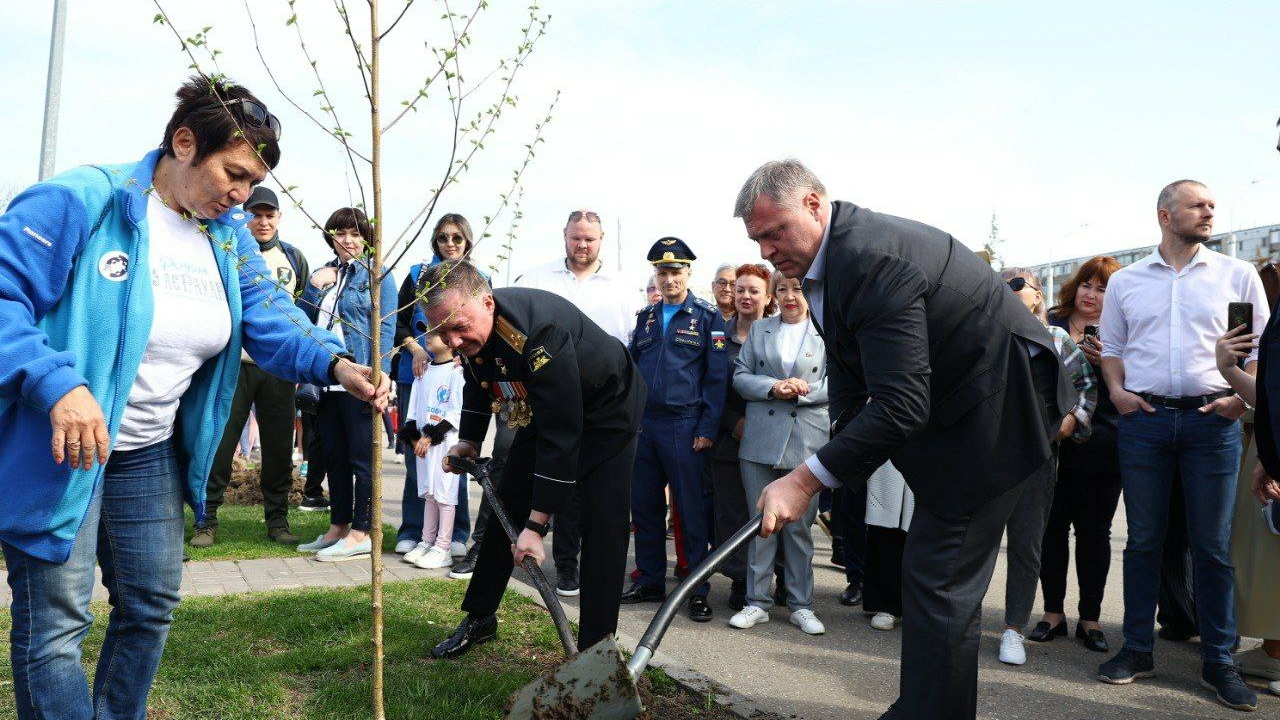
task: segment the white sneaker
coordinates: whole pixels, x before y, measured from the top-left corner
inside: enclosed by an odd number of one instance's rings
[[[450,555],[454,558],[459,558],[465,556],[467,553],[467,547],[465,543],[457,542],[452,542],[450,545]]]
[[[1273,681],[1268,684],[1268,688],[1270,692],[1276,695],[1280,696],[1280,681]]]
[[[1006,629],[1002,635],[999,655],[999,659],[1002,663],[1019,666],[1026,664],[1026,656],[1023,636],[1013,629]]]
[[[427,553],[433,545],[426,542],[418,542],[402,559],[404,563],[415,564],[417,560]]]
[[[418,543],[411,539],[405,539],[397,542],[394,551],[397,554],[403,555],[410,552],[416,547]]]
[[[795,625],[808,635],[820,635],[825,633],[825,627],[822,623],[810,609],[795,610],[789,617],[791,624]]]
[[[403,455],[399,453],[395,453],[393,456],[393,463],[403,465],[405,461]]]
[[[434,545],[413,563],[418,567],[424,569],[434,569],[451,567],[453,563],[452,559],[447,551]]]
[[[874,629],[885,631],[890,631],[897,627],[901,620],[901,618],[885,612],[878,612],[873,615],[870,621],[870,626]]]
[[[1272,658],[1260,647],[1236,654],[1235,659],[1240,668],[1240,672],[1245,675],[1258,677],[1273,681],[1280,681],[1280,660]]]
[[[742,629],[748,629],[758,624],[769,622],[770,619],[767,611],[757,606],[751,605],[747,605],[740,611],[735,614],[729,621],[730,626]]]

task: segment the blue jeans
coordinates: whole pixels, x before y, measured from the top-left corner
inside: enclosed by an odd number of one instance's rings
[[[1186,502],[1189,543],[1194,557],[1196,610],[1201,636],[1201,652],[1204,662],[1229,663],[1236,630],[1233,600],[1235,571],[1228,551],[1241,449],[1240,424],[1215,414],[1203,414],[1196,410],[1158,410],[1150,414],[1140,411],[1120,418],[1118,441],[1121,475],[1128,525],[1128,539],[1124,554],[1124,647],[1151,653],[1162,555],[1167,526],[1170,491],[1176,470],[1180,470]]]
[[[112,453],[66,564],[39,560],[3,543],[12,594],[11,658],[18,718],[29,720],[145,720],[148,697],[179,597],[183,549],[183,485],[172,443],[165,441],[142,449]],[[112,608],[91,695],[81,661],[81,644],[93,620],[89,605],[94,584],[94,559],[100,564]]]
[[[405,483],[402,491],[401,524],[397,533],[397,541],[412,540],[416,542],[422,540],[424,509],[424,500],[417,495],[417,482],[416,459],[411,446],[401,448],[405,462]],[[452,542],[466,544],[471,537],[471,522],[469,512],[469,499],[466,475],[460,475],[459,494],[452,538]],[[397,392],[398,411],[402,420],[406,417],[412,384],[408,383],[398,383]]]

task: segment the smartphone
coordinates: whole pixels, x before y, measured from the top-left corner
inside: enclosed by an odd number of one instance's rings
[[[1227,323],[1227,330],[1231,330],[1241,325],[1245,326],[1244,334],[1251,334],[1253,331],[1253,305],[1249,302],[1233,302],[1228,304]]]
[[[1084,337],[1100,338],[1100,326],[1096,324],[1086,325],[1083,331]]]

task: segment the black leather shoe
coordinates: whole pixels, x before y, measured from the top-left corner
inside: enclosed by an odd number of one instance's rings
[[[1077,628],[1075,634],[1076,638],[1080,639],[1087,649],[1096,652],[1109,652],[1109,644],[1104,633],[1100,630],[1085,629],[1082,624],[1077,624]]]
[[[1026,637],[1027,640],[1038,642],[1049,642],[1056,636],[1066,636],[1068,631],[1065,620],[1055,626],[1051,626],[1047,621],[1040,621]],[[1076,636],[1080,636],[1079,625]]]
[[[861,587],[855,584],[849,583],[839,597],[839,604],[846,606],[856,606],[862,603],[863,599],[863,592]]]
[[[734,580],[731,587],[728,604],[736,612],[742,610],[746,604],[746,584],[745,580]]]
[[[665,588],[659,587],[644,586],[638,583],[635,583],[620,595],[620,604],[634,604],[646,602],[662,602],[665,598]]]
[[[496,614],[476,619],[468,616],[448,638],[435,646],[431,651],[431,656],[436,659],[453,659],[467,652],[472,646],[482,644],[496,638],[497,621]]]
[[[688,605],[688,612],[690,619],[696,622],[707,622],[711,620],[713,616],[712,609],[704,596],[694,596],[690,598]]]

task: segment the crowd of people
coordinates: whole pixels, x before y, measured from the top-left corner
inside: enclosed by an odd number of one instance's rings
[[[741,631],[769,621],[776,604],[803,634],[822,635],[826,625],[814,612],[814,531],[826,532],[847,581],[838,602],[861,609],[875,630],[903,629],[902,693],[884,718],[973,718],[976,708],[978,616],[1003,537],[1008,556],[999,661],[1023,666],[1033,644],[1069,635],[1065,600],[1072,528],[1079,594],[1074,633],[1087,651],[1112,652],[1100,615],[1111,559],[1111,524],[1122,495],[1127,519],[1121,645],[1096,673],[1101,682],[1121,685],[1153,674],[1156,619],[1166,640],[1200,639],[1202,682],[1226,706],[1251,711],[1259,701],[1240,673],[1280,685],[1280,461],[1268,396],[1267,329],[1274,304],[1255,265],[1208,249],[1215,200],[1199,181],[1174,181],[1156,199],[1160,247],[1126,269],[1107,256],[1087,260],[1052,298],[1027,268],[993,270],[943,231],[829,199],[821,182],[796,160],[764,164],[744,185],[734,212],[768,264],[721,264],[704,300],[689,288],[695,250],[678,236],[658,238],[645,257],[654,272],[644,293],[608,271],[600,255],[605,227],[597,212],[573,210],[563,228],[564,254],[498,289],[470,260],[476,244],[467,218],[450,212],[437,221],[423,259],[399,272],[369,265],[373,226],[360,208],[334,210],[320,232],[335,256],[317,268],[280,236],[281,202],[261,181],[279,157],[280,122],[247,89],[196,78],[182,88],[162,146],[134,166],[86,166],[28,189],[0,217],[0,341],[0,482],[41,477],[0,497],[0,532],[14,598],[11,649],[20,718],[65,717],[53,708],[112,706],[115,716],[137,716],[159,661],[181,578],[183,497],[197,510],[192,547],[217,543],[217,517],[247,418],[256,417],[266,537],[331,563],[370,555],[372,428],[395,399],[391,441],[406,467],[396,551],[404,561],[469,581],[462,624],[430,652],[448,660],[497,635],[497,606],[514,565],[527,555],[542,562],[549,533],[559,595],[582,595],[579,640],[584,648],[616,630],[620,604],[664,601],[668,591],[667,540],[675,541],[674,579],[679,581],[760,510],[762,533],[718,569],[730,580],[727,625]],[[521,535],[509,544],[483,500],[471,520],[467,485],[445,456],[476,456],[493,426],[491,475]],[[91,695],[80,660],[95,560],[112,595],[113,615]],[[329,530],[304,543],[287,525],[298,418],[306,462],[301,510],[329,512]],[[695,623],[714,619],[709,581],[694,588],[685,611]],[[374,348],[369,296],[375,284],[397,307],[384,314]],[[1240,636],[1264,638],[1261,648],[1237,653]],[[1043,615],[1028,631],[1039,588]]]

